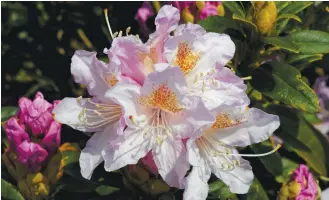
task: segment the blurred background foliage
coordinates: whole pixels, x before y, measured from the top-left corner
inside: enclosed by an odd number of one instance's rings
[[[228,187],[213,176],[209,182],[209,199],[243,199],[258,200],[275,199],[278,191],[292,169],[296,168],[297,163],[307,163],[318,178],[328,176],[328,145],[323,136],[310,125],[316,120],[314,113],[318,108],[314,106],[316,98],[298,94],[292,97],[283,97],[273,92],[265,91],[266,87],[272,87],[271,80],[277,81],[278,77],[288,84],[277,87],[291,86],[288,90],[292,91],[304,83],[305,92],[309,92],[317,77],[329,74],[329,49],[326,42],[316,41],[314,52],[310,52],[309,44],[290,43],[295,31],[317,30],[329,33],[329,2],[276,2],[276,18],[270,31],[260,28],[262,24],[255,15],[251,15],[252,9],[250,2],[224,2],[225,17],[211,17],[199,23],[209,31],[229,33],[237,47],[235,57],[228,65],[242,77],[253,76],[252,80],[248,82],[248,94],[252,101],[252,106],[261,108],[280,116],[281,127],[275,134],[284,140],[284,148],[267,157],[248,159],[252,164],[256,178],[248,195],[237,195],[230,193]],[[108,7],[112,30],[117,31],[131,27],[131,33],[143,36],[134,15],[143,2],[120,2],[1,2],[2,16],[1,26],[2,40],[1,46],[2,66],[2,99],[2,121],[16,112],[16,108],[7,106],[17,106],[18,99],[23,96],[32,98],[36,91],[42,91],[48,101],[66,97],[87,96],[84,86],[74,83],[70,70],[71,58],[75,50],[82,49],[97,52],[100,59],[107,60],[107,56],[102,53],[104,48],[110,48],[111,41],[102,10]],[[91,180],[87,181],[81,177],[78,162],[79,153],[73,151],[63,151],[62,156],[66,159],[63,177],[52,187],[49,199],[137,199],[160,199],[164,200],[181,199],[182,191],[169,187],[161,180],[150,174],[140,165],[126,167],[116,172],[106,173],[101,164],[96,170]],[[62,132],[62,143],[68,142],[75,143],[82,149],[90,136],[63,125]],[[15,187],[9,186],[16,184],[2,165],[2,185],[8,186],[6,197],[14,197],[9,199],[22,199]],[[244,153],[260,153],[272,150],[271,140],[240,150]],[[267,59],[284,61],[284,64],[261,65]],[[146,22],[149,27],[154,29],[154,16]],[[328,187],[328,182],[318,179],[322,188]],[[292,77],[301,77],[299,82],[290,82]],[[293,104],[297,99],[300,104]],[[265,76],[270,71],[271,76]],[[267,16],[263,13],[259,16]],[[259,30],[255,30],[256,25]],[[2,143],[2,153],[4,148]]]

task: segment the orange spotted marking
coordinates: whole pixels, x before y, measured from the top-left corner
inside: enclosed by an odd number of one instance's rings
[[[185,75],[189,73],[196,65],[196,64],[200,58],[200,55],[197,53],[192,52],[192,50],[186,42],[182,42],[178,44],[178,49],[175,61],[174,60],[174,65],[176,65],[180,67],[182,71]]]
[[[142,97],[140,100],[141,100],[141,104],[145,106],[152,106],[175,113],[181,111],[182,109],[177,103],[177,98],[175,93],[173,92],[168,88],[166,83],[165,83],[163,84],[162,84],[157,87],[153,88],[153,91],[151,95]]]

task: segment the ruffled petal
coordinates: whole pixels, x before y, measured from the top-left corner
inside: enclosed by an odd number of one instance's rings
[[[168,63],[174,66],[179,66],[182,70],[186,76],[188,82],[195,80],[196,76],[200,76],[197,78],[202,78],[202,76],[212,71],[216,67],[221,67],[225,66],[228,61],[232,59],[235,51],[235,46],[233,42],[228,35],[224,34],[211,33],[207,33],[201,36],[199,36],[191,32],[187,31],[179,35],[174,36],[165,43],[164,50]]]
[[[60,144],[61,136],[61,124],[55,121],[54,121],[50,124],[49,128],[45,134],[44,138],[42,139],[41,144],[49,153],[53,153],[56,152]]]
[[[107,51],[110,60],[119,60],[120,64],[122,75],[129,77],[137,82],[142,85],[147,74],[153,71],[152,65],[143,65],[147,60],[146,58],[149,54],[149,48],[141,42],[141,40],[135,36],[129,35],[130,36],[119,37],[114,39],[112,43],[112,47]]]
[[[5,124],[5,131],[9,142],[11,147],[15,152],[15,150],[23,141],[28,140],[29,142],[29,136],[26,132],[23,127],[19,125],[17,120],[15,117],[11,117]]]
[[[183,181],[185,175],[189,168],[189,164],[186,160],[186,152],[183,144],[181,140],[175,140],[172,138],[168,138],[160,144],[154,147],[152,152],[154,160],[158,168],[159,173],[163,179],[168,185],[172,187],[176,187],[181,189],[184,188]]]
[[[103,162],[103,157],[101,152],[109,146],[111,139],[111,138],[115,137],[117,131],[115,126],[109,126],[103,131],[94,133],[93,135],[88,141],[85,147],[81,152],[79,161],[81,170],[81,174],[84,178],[89,179],[90,179],[92,175],[95,168],[102,162]]]
[[[210,177],[211,173],[208,173],[206,174],[203,172],[201,167],[193,167],[192,171],[190,172],[185,181],[185,190],[183,195],[183,199],[186,200],[202,200],[207,198],[209,189],[208,183],[201,178],[201,177],[205,177],[206,180],[208,180]]]
[[[166,60],[165,56],[163,54],[163,47],[165,42],[169,37],[171,32],[177,27],[179,22],[180,16],[179,10],[173,6],[165,5],[160,9],[158,14],[156,18],[155,19],[156,31],[152,34],[150,34],[149,39],[146,44],[149,45],[151,49],[151,56],[155,63],[165,62]]]
[[[125,137],[123,142],[117,147],[108,146],[107,148],[102,151],[103,159],[104,157],[105,162],[104,166],[106,171],[113,171],[121,168],[127,165],[131,164],[135,164],[151,150],[152,146],[152,140],[153,142],[152,136],[148,135],[147,137],[142,133],[143,129],[138,130],[127,127],[124,133]]]
[[[237,166],[232,170],[218,170],[218,169],[215,165],[211,165],[212,171],[213,173],[227,185],[229,186],[231,192],[234,193],[241,194],[245,194],[248,192],[251,185],[253,181],[254,177],[252,170],[252,168],[249,163],[249,162],[245,160],[240,158],[240,164]]]
[[[111,86],[106,82],[104,77],[100,69],[106,69],[107,67],[104,62],[98,60],[96,56],[96,52],[91,52],[80,50],[76,51],[72,58],[71,67],[71,72],[74,78],[75,82],[82,84],[87,86],[88,92],[91,96],[97,97],[98,99],[102,99],[107,89]]]
[[[25,141],[20,144],[16,149],[17,159],[22,164],[27,166],[31,172],[35,172],[39,171],[42,167],[48,155],[47,151],[38,144],[25,140]]]
[[[275,115],[268,114],[259,109],[255,108],[252,108],[247,110],[245,114],[237,113],[237,118],[242,119],[240,123],[231,127],[221,129],[217,129],[214,133],[214,137],[218,140],[228,145],[234,146],[238,146],[243,147],[252,144],[261,142],[269,138],[273,133],[280,125],[279,117]],[[225,113],[226,112],[222,110],[221,112]]]
[[[201,36],[207,33],[205,29],[200,26],[201,25],[190,23],[186,23],[188,24],[182,24],[177,27],[175,31],[175,36],[177,35],[181,35],[185,33],[193,33],[194,35]]]
[[[215,120],[214,115],[207,109],[199,97],[185,97],[182,101],[184,106],[184,110],[180,112],[174,114],[168,117],[168,122],[171,126],[173,132],[179,137],[184,139],[189,138],[194,138],[198,137],[201,133],[212,125]]]

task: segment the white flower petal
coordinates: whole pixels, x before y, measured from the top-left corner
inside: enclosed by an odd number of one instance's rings
[[[279,117],[275,115],[268,114],[259,109],[255,108],[250,108],[245,116],[246,121],[242,121],[240,124],[230,127],[222,129],[216,129],[218,130],[214,136],[220,141],[228,145],[234,146],[238,146],[243,147],[252,144],[261,142],[269,138],[273,133],[280,125]]]
[[[250,165],[249,162],[243,159],[240,159],[240,165],[236,166],[233,170],[222,170],[218,169],[215,165],[211,165],[212,171],[213,173],[227,185],[229,186],[230,190],[232,193],[243,194],[247,193],[253,181],[254,176]],[[217,163],[217,167],[218,165],[220,163]]]
[[[186,24],[182,24],[177,27],[175,31],[175,36],[180,35],[186,33],[191,33],[198,36],[201,36],[207,33],[205,29],[200,26],[199,24],[188,23]]]
[[[123,142],[117,147],[112,147],[110,146],[103,150],[102,153],[105,162],[104,166],[106,171],[113,171],[121,168],[129,164],[136,164],[140,158],[144,157],[151,149],[152,145],[152,140],[153,142],[152,136],[145,136],[142,131],[144,130],[138,130],[132,129],[128,127],[124,132],[125,138]]]
[[[186,200],[202,200],[207,198],[208,194],[209,187],[207,181],[206,182],[201,178],[199,178],[205,176],[206,180],[208,180],[210,177],[211,173],[205,174],[204,173],[201,169],[201,167],[193,167],[193,168],[189,175],[187,176],[185,184],[185,190],[183,195],[183,199]]]
[[[186,160],[186,153],[185,149],[181,140],[176,140],[168,138],[160,144],[154,147],[152,152],[154,160],[158,168],[159,173],[167,184],[172,187],[183,188],[183,180],[186,173],[189,168],[189,164]]]
[[[85,123],[83,122],[79,116],[82,111],[83,107],[78,103],[78,99],[76,98],[65,98],[57,105],[56,105],[52,113],[55,120],[60,123],[68,125],[77,130],[84,131],[82,132],[87,132],[102,131],[103,127],[94,128],[90,128],[86,127]],[[80,100],[84,102],[84,99]]]
[[[76,51],[72,58],[71,67],[71,72],[73,76],[76,83],[80,83],[81,84],[86,85],[89,94],[96,97],[101,100],[104,95],[106,91],[106,90],[110,88],[108,84],[105,81],[100,69],[106,69],[107,67],[105,63],[101,61],[98,60],[96,56],[96,52],[91,52],[80,50]]]
[[[101,152],[109,145],[110,141],[116,137],[117,133],[117,126],[108,126],[104,131],[100,132],[96,132],[88,141],[85,147],[81,152],[79,161],[80,165],[81,171],[82,176],[87,179],[90,179],[95,168],[102,162],[103,162],[103,158]]]

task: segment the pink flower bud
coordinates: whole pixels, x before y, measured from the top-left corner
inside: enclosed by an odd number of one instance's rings
[[[22,97],[19,101],[19,105],[20,109],[19,114],[20,119],[22,119],[22,123],[24,122],[28,125],[31,130],[33,135],[36,136],[40,136],[46,131],[50,124],[53,120],[51,113],[52,108],[53,110],[53,105],[46,101],[43,96],[41,92],[37,92],[35,96],[35,98],[32,103],[28,98]]]
[[[295,199],[297,200],[312,199],[316,199],[317,191],[318,186],[312,174],[312,173],[309,172],[307,166],[302,164],[294,171],[293,176],[293,181],[294,181],[298,182],[301,186],[301,190],[299,194],[297,195]]]
[[[204,19],[208,17],[209,16],[213,16],[217,15],[217,10],[218,2],[206,2],[204,7],[200,12],[200,19]]]
[[[158,175],[158,169],[154,161],[153,156],[151,152],[149,152],[145,157],[141,159],[141,162],[146,166],[148,170],[152,172],[153,174]]]
[[[28,140],[29,142],[29,136],[25,131],[24,126],[19,125],[17,118],[13,117],[6,122],[5,127],[5,131],[10,144],[10,147],[15,151],[18,145],[19,146],[23,141]]]
[[[136,13],[135,19],[143,23],[144,23],[148,20],[147,19],[154,15],[152,7],[150,3],[151,2],[144,2],[142,6],[143,7],[140,7],[137,11],[137,15]]]
[[[27,166],[30,170],[30,171],[35,172],[39,171],[41,168],[48,155],[47,151],[38,144],[32,143],[34,142],[24,141],[18,146],[16,150],[17,158],[18,162],[19,162]]]
[[[50,126],[48,130],[45,134],[44,138],[42,139],[41,144],[49,153],[55,153],[60,144],[60,140],[61,126],[62,125],[55,121],[53,121]]]

